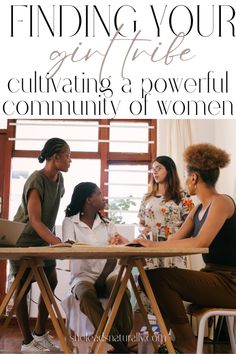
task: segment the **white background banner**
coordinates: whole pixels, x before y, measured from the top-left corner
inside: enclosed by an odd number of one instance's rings
[[[2,44],[1,57],[1,85],[0,118],[54,118],[58,119],[81,118],[167,118],[172,119],[193,118],[233,118],[235,111],[235,64],[236,8],[235,1],[224,2],[217,0],[210,2],[203,0],[197,2],[168,0],[162,1],[93,1],[69,1],[64,0],[52,1],[5,0],[0,3],[0,20]]]

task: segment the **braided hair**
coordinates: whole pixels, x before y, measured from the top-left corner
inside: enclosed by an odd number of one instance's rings
[[[98,188],[96,184],[91,182],[82,182],[75,186],[75,187],[72,195],[70,204],[66,207],[65,213],[66,217],[69,217],[75,215],[79,213],[82,214],[84,210],[84,206],[86,202],[86,199],[92,195],[96,190]],[[99,211],[96,213],[100,216],[101,220],[105,223],[110,222],[102,216]]]
[[[41,164],[42,163],[47,159],[54,155],[54,154],[63,152],[68,146],[68,145],[65,140],[58,138],[52,138],[48,140],[47,140],[38,158],[38,160]]]

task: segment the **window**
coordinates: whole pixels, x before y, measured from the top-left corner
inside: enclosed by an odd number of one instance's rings
[[[118,222],[132,223],[136,221],[138,209],[140,204],[141,198],[147,190],[148,166],[147,164],[145,165],[110,165],[108,172],[108,200],[110,207],[108,211],[109,216]]]
[[[45,142],[50,137],[57,136],[66,140],[70,146],[72,153],[72,163],[68,172],[64,174],[66,193],[62,200],[56,224],[61,224],[64,216],[64,211],[70,200],[74,186],[83,181],[92,181],[101,187],[103,194],[108,202],[108,213],[116,222],[125,223],[136,223],[140,201],[147,188],[150,165],[156,154],[156,120],[145,119],[133,120],[114,120],[102,119],[100,120],[12,120],[8,122],[8,131],[9,143],[13,144],[11,166],[10,196],[9,205],[9,218],[13,218],[19,205],[24,183],[30,173],[43,167],[37,162],[37,157]]]
[[[148,142],[149,124],[147,123],[135,123],[137,124],[111,122],[110,125],[110,152],[120,152],[143,153],[148,153],[149,146]],[[154,142],[149,142],[152,143]]]
[[[41,150],[44,141],[54,136],[62,137],[66,140],[70,140],[70,144],[71,150],[87,151],[89,152],[94,151],[98,151],[98,122],[82,122],[78,123],[63,121],[47,121],[43,120],[31,121],[18,120],[16,124],[16,137],[15,150],[32,150],[32,148],[35,150]]]

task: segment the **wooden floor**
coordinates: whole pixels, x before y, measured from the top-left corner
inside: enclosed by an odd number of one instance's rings
[[[13,354],[16,353],[20,353],[21,340],[21,336],[17,326],[13,326],[8,328],[3,338],[0,332],[0,353],[9,353]],[[149,343],[143,343],[139,342],[139,354],[150,354],[154,352],[152,345]],[[91,346],[91,343],[83,341],[77,343],[78,348],[80,354],[85,354],[89,353],[89,346]],[[215,349],[216,349],[215,353],[220,354],[227,353],[231,353],[229,344],[218,344]],[[204,349],[204,353],[214,353],[212,345],[206,344]],[[105,345],[104,350],[104,354],[108,353],[107,352],[107,348],[108,349],[112,348],[109,345]],[[51,330],[50,334],[54,335],[55,343],[59,345],[60,344]]]

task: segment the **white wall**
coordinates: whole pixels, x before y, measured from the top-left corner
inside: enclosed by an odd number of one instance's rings
[[[197,120],[191,121],[194,143],[203,142],[207,142],[212,143],[225,150],[229,153],[231,157],[231,161],[228,167],[221,170],[220,176],[219,180],[217,184],[217,188],[219,192],[231,195],[236,199],[236,138],[236,119],[232,120],[226,119],[221,120],[217,120],[195,121]]]
[[[231,160],[230,165],[226,168],[221,170],[221,179],[219,180],[218,187],[219,191],[224,193],[229,194],[236,200],[236,132],[236,119],[234,120],[224,120],[218,121],[215,125],[215,143],[220,147],[226,150],[230,154]]]
[[[216,120],[216,119],[211,120],[207,119],[195,119],[191,121],[191,125],[192,139],[193,143],[211,143],[216,145],[226,150],[230,154],[231,158],[231,162],[229,166],[221,170],[220,178],[217,184],[217,188],[219,192],[228,194],[234,197],[236,201],[236,132],[236,119],[229,120],[229,119]],[[158,123],[158,155],[166,154],[168,149],[167,150],[167,146],[168,126],[169,120],[162,119]]]

